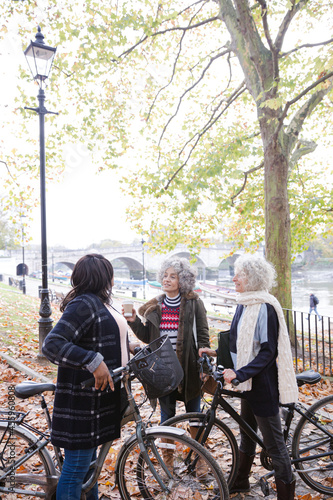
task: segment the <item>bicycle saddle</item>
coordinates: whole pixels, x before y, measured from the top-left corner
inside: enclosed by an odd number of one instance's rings
[[[15,386],[15,396],[22,399],[25,399],[37,394],[40,394],[46,391],[50,391],[54,392],[56,387],[55,384],[51,383],[24,382],[23,382]]]
[[[298,387],[300,387],[305,384],[309,384],[312,385],[318,383],[321,379],[321,375],[313,370],[308,370],[303,372],[296,375],[297,383]]]

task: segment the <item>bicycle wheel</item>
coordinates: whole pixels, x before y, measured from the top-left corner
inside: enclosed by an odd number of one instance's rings
[[[0,476],[9,469],[11,465],[16,464],[12,473],[4,479],[0,477],[0,493],[19,493],[34,497],[34,493],[39,493],[39,497],[45,492],[45,498],[51,498],[52,494],[55,490],[58,479],[55,475],[50,462],[51,458],[47,456],[43,450],[37,452],[27,459],[29,451],[34,450],[36,439],[32,434],[23,428],[16,427],[8,428],[7,424],[0,423]]]
[[[121,451],[118,459],[117,474],[117,480],[120,493],[123,500],[130,500],[134,498],[142,498],[146,500],[175,500],[180,498],[184,500],[225,500],[229,499],[228,487],[221,471],[217,463],[200,444],[183,434],[151,428],[147,430],[145,442],[150,460],[162,481],[164,485],[168,487],[168,491],[163,490],[146,463],[135,435],[130,438]],[[167,467],[169,474],[167,472],[163,467]]]
[[[235,437],[230,428],[220,420],[215,418],[207,439],[203,443],[200,437],[203,436],[203,421],[205,417],[205,413],[184,413],[176,416],[166,421],[162,425],[174,426],[186,430],[192,438],[196,439],[205,447],[218,463],[221,468],[229,486],[231,485],[235,478],[239,467],[239,456],[238,445]]]
[[[295,464],[297,472],[305,483],[318,492],[333,495],[333,395],[330,395],[312,405],[308,410],[308,416],[314,415],[314,423],[302,416],[295,430],[292,446],[292,455],[294,459],[304,459],[304,461]],[[320,425],[322,429],[317,426]]]

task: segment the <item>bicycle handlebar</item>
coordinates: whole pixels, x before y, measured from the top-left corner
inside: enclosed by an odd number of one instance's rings
[[[109,370],[111,377],[113,380],[114,384],[115,384],[121,380],[123,376],[123,372],[125,371],[126,367],[120,367],[114,370]],[[95,383],[95,378],[91,378],[84,381],[81,383],[81,387],[84,388],[93,387]]]
[[[223,372],[225,368],[221,365],[218,365],[217,369],[214,372],[213,367],[210,358],[206,353],[203,353],[201,357],[197,360],[200,366],[200,372],[203,373],[203,366],[205,362],[209,371],[209,375],[213,376],[215,380],[222,380],[223,378]],[[238,379],[234,379],[230,382],[235,387],[239,385],[240,383]]]

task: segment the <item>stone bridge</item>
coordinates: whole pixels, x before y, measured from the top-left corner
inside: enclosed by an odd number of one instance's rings
[[[130,277],[136,279],[142,278],[144,267],[147,278],[153,281],[156,277],[156,272],[165,259],[173,257],[183,257],[190,259],[190,253],[186,246],[179,245],[173,250],[164,254],[155,254],[148,252],[144,245],[138,244],[108,248],[101,250],[90,249],[78,250],[48,250],[48,268],[50,272],[59,269],[63,269],[67,268],[72,270],[79,258],[88,253],[101,253],[112,262],[115,270],[115,277],[124,278]],[[240,255],[244,253],[244,250],[240,250],[235,254],[230,256],[232,246],[224,244],[210,246],[201,250],[194,265],[197,269],[199,279],[209,279],[208,273],[213,270],[217,271],[219,269],[228,272],[233,266],[235,259]],[[41,266],[40,253],[26,249],[25,254],[25,261],[29,269],[29,273],[40,270]],[[22,254],[18,251],[14,253],[17,263],[21,262]],[[263,248],[260,248],[258,253],[263,254]]]

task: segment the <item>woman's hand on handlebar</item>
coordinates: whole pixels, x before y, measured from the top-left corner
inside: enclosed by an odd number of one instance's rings
[[[201,356],[202,358],[202,354],[205,353],[209,356],[214,357],[218,356],[217,355],[216,351],[212,349],[204,347],[205,348],[199,348],[198,353],[200,358]]]
[[[110,372],[105,362],[103,360],[93,373],[95,380],[95,388],[96,390],[101,389],[102,391],[106,389],[108,385],[113,392],[114,388],[114,384],[110,374]]]
[[[226,369],[222,372],[225,382],[227,383],[231,383],[232,380],[236,379],[236,375],[234,371],[235,370],[230,369]]]

